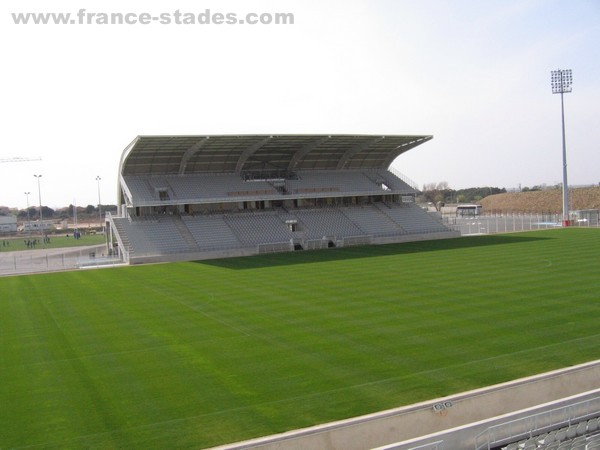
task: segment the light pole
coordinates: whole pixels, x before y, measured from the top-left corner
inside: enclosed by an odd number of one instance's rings
[[[29,198],[30,192],[25,192],[24,194],[26,195],[27,203],[27,212],[28,230],[30,236],[31,234],[31,223],[30,219],[29,202]]]
[[[37,179],[38,187],[38,196],[39,200],[40,216],[40,224],[43,244],[45,244],[45,239],[43,221],[42,207],[41,194],[40,180],[42,176],[41,174],[39,175],[35,175],[34,173],[34,177]]]
[[[560,94],[561,98],[562,137],[563,176],[563,226],[569,226],[569,198],[567,176],[566,144],[565,131],[564,108],[563,94],[572,92],[572,72],[570,69],[564,70],[559,69],[551,72],[551,76],[552,94]]]
[[[100,188],[100,184],[101,178],[100,176],[96,176],[97,185],[98,195],[98,204],[99,218],[101,229],[102,231],[104,228],[102,220],[101,207]]]

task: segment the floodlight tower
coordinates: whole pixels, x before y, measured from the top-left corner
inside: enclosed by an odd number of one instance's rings
[[[30,208],[29,201],[29,195],[32,193],[28,191],[23,193],[26,195],[27,203],[27,215],[28,227],[29,235],[31,235],[31,224],[29,206]]]
[[[102,220],[101,204],[100,191],[100,184],[101,178],[100,176],[96,176],[97,185],[98,193],[98,209],[99,221],[103,231],[104,227]]]
[[[45,238],[43,220],[42,208],[41,193],[40,180],[42,176],[41,174],[34,174],[33,176],[37,179],[38,189],[39,206],[40,210],[39,215],[41,231],[42,237],[43,245],[45,245]]]
[[[559,69],[551,72],[551,76],[552,94],[560,94],[561,98],[562,137],[563,176],[563,226],[569,226],[569,198],[567,176],[566,145],[565,131],[564,108],[563,94],[572,92],[572,72],[570,69],[564,70]]]

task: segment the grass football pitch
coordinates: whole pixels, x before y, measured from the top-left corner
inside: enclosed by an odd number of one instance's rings
[[[341,419],[430,399],[600,358],[600,229],[561,229],[517,234],[481,236],[438,241],[279,254],[221,260],[154,265],[0,278],[0,448],[201,448]]]
[[[5,239],[1,239],[4,243],[0,245],[0,253],[29,250],[65,248],[87,246],[103,244],[107,241],[103,234],[91,235],[84,235],[79,239],[73,239],[73,232],[65,233],[63,234],[51,234],[47,236],[51,239],[48,243],[44,243],[40,235],[36,234],[24,236],[17,238]],[[35,247],[27,246],[27,241],[35,240],[41,243],[36,243]]]

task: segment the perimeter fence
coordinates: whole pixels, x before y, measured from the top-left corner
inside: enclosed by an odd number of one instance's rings
[[[106,246],[102,246],[81,248],[77,249],[53,249],[45,250],[41,249],[29,251],[17,251],[0,253],[0,275],[13,275],[42,272],[70,270],[91,267],[112,266],[123,263],[120,258],[106,255]]]
[[[486,213],[475,216],[447,216],[443,217],[444,224],[450,228],[460,232],[463,235],[484,234],[503,233],[525,231],[531,231],[558,228],[563,227],[562,218],[562,214],[556,213],[502,213]],[[600,222],[599,213],[594,213],[573,215],[569,223],[569,227],[600,227]]]

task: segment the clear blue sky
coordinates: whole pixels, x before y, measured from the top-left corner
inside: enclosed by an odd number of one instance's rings
[[[136,135],[302,133],[433,134],[435,139],[398,158],[393,166],[421,185],[445,180],[454,188],[488,185],[509,188],[562,182],[560,96],[551,94],[550,71],[559,68],[573,69],[573,92],[565,96],[569,184],[598,184],[600,179],[600,2],[596,0],[466,0],[230,1],[112,1],[100,2],[6,0],[0,4],[0,72],[2,140],[0,158],[40,157],[42,161],[0,164],[0,205],[24,208],[28,190],[31,204],[38,204],[35,174],[41,174],[42,203],[52,207],[98,203],[96,176],[101,176],[101,203],[115,203],[118,165],[122,151]],[[236,14],[288,12],[294,15],[294,25],[96,25],[15,25],[11,12],[62,12],[74,15],[83,7],[93,13],[129,12],[159,14],[179,12]]]

